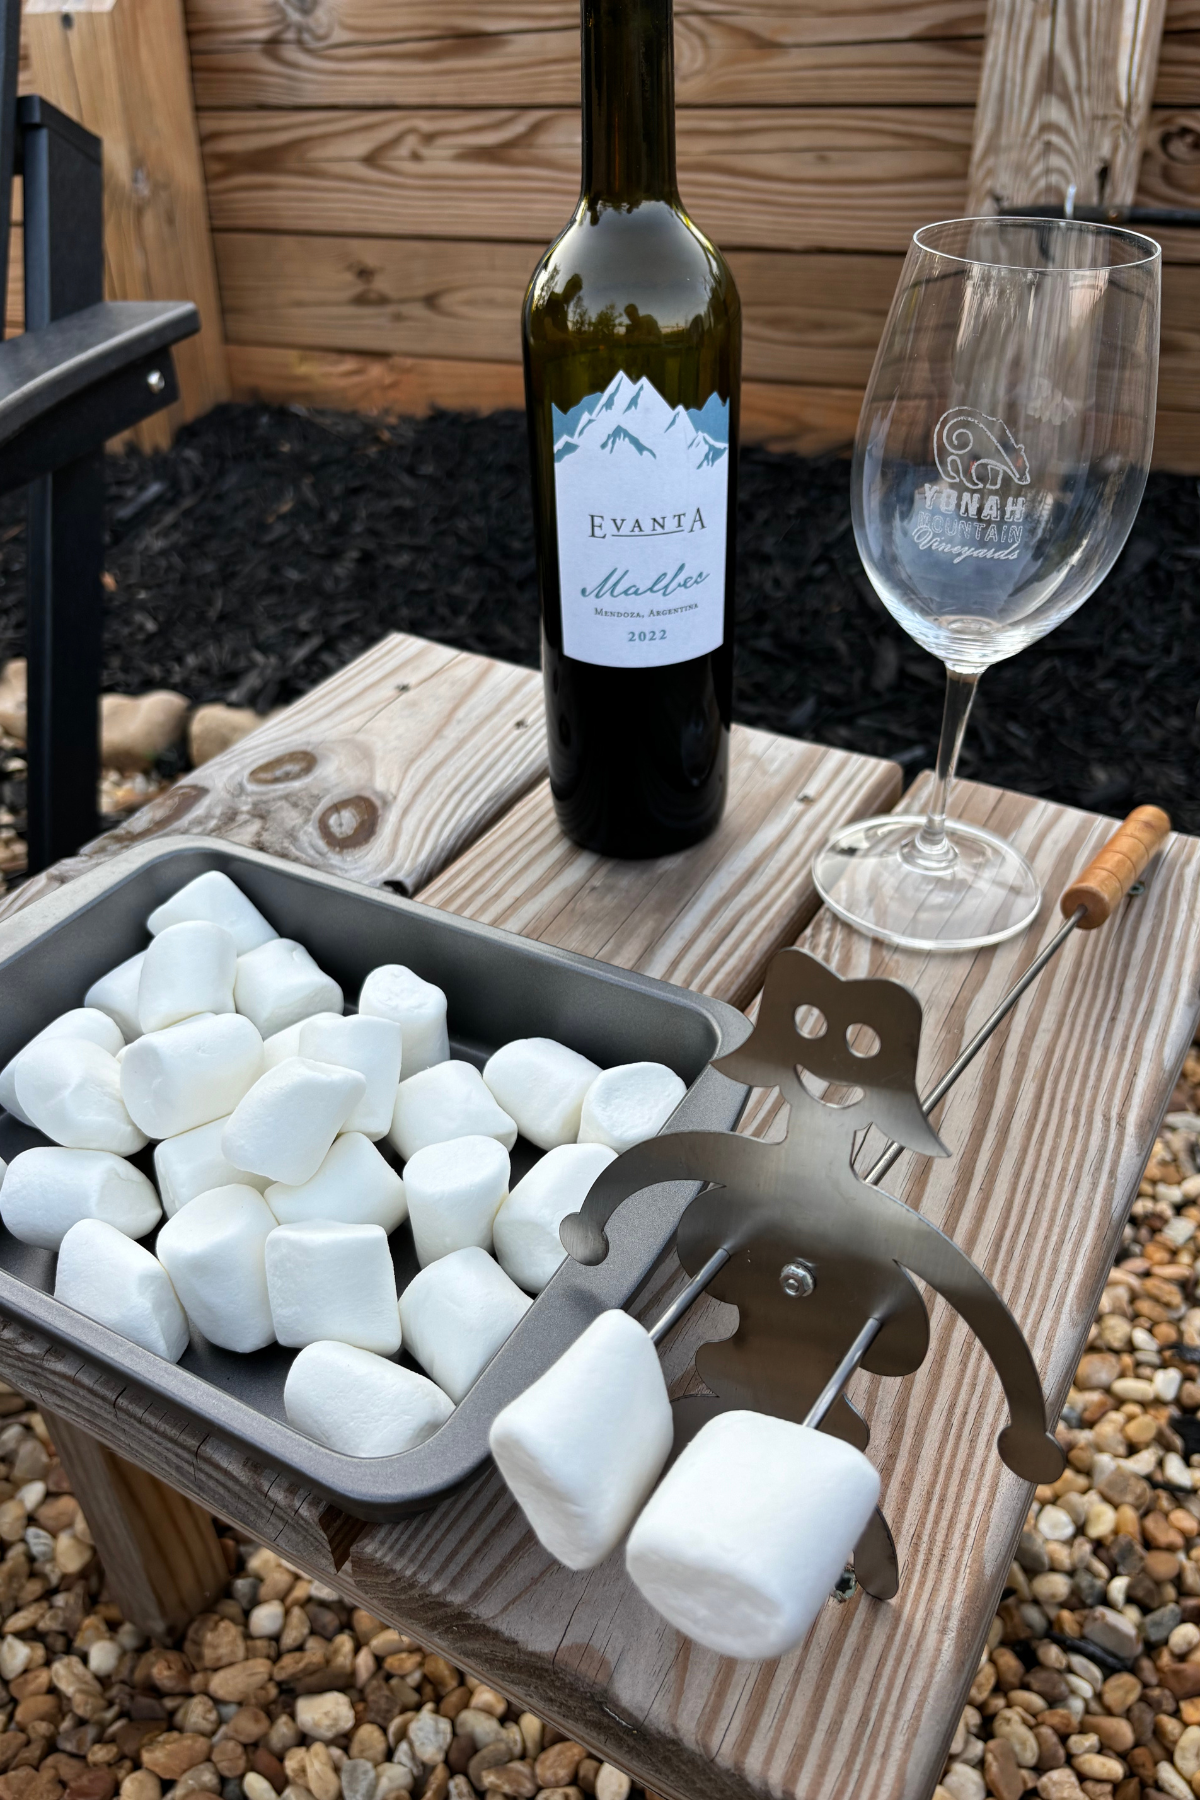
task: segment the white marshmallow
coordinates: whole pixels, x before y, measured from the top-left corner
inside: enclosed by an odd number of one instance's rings
[[[275,1341],[266,1279],[264,1247],[276,1224],[262,1196],[252,1187],[231,1184],[198,1196],[164,1224],[157,1239],[157,1253],[191,1322],[211,1343],[232,1351],[249,1353]]]
[[[359,1000],[360,1015],[391,1019],[400,1025],[402,1033],[402,1074],[405,1079],[448,1059],[450,1054],[447,1024],[447,1002],[444,992],[403,965],[390,964],[377,967],[364,981]]]
[[[458,1404],[532,1304],[485,1251],[473,1245],[454,1252],[430,1264],[410,1281],[400,1296],[399,1309],[405,1346],[431,1377]]]
[[[154,1151],[155,1176],[166,1215],[170,1217],[198,1195],[218,1187],[236,1184],[254,1187],[262,1191],[267,1185],[266,1178],[238,1169],[225,1158],[220,1148],[223,1131],[228,1118],[228,1114],[161,1141]]]
[[[166,1271],[156,1257],[109,1224],[95,1218],[78,1221],[64,1236],[57,1261],[54,1298],[160,1357],[175,1363],[189,1344],[188,1322]]]
[[[317,1172],[340,1129],[366,1091],[366,1079],[358,1072],[293,1056],[262,1075],[237,1104],[222,1136],[222,1153],[236,1165],[295,1187],[310,1180]]]
[[[148,1141],[129,1113],[121,1092],[122,1071],[112,1054],[88,1040],[60,1036],[29,1045],[18,1060],[15,1076],[18,1104],[33,1126],[57,1143],[72,1148],[110,1151],[120,1155],[132,1155]]]
[[[294,1358],[284,1386],[284,1407],[289,1422],[299,1431],[334,1450],[352,1456],[371,1457],[395,1455],[427,1440],[444,1424],[454,1410],[450,1398],[425,1377],[370,1352],[339,1342],[322,1341],[310,1344]]]
[[[300,1035],[305,1026],[315,1020],[323,1021],[342,1018],[341,1013],[325,1012],[303,1019],[264,1039],[264,1072],[287,1058],[300,1055]]]
[[[546,1150],[577,1141],[582,1103],[589,1088],[601,1072],[598,1065],[550,1038],[525,1038],[511,1041],[493,1054],[484,1067],[483,1078],[500,1105],[516,1120],[519,1130],[532,1143]]]
[[[188,921],[167,927],[146,950],[139,979],[138,1012],[142,1033],[158,1030],[199,1014],[233,1013],[233,985],[238,962],[233,936],[224,927],[203,921]]]
[[[455,1060],[440,1063],[402,1081],[397,1092],[388,1139],[406,1161],[426,1146],[456,1138],[479,1135],[493,1137],[509,1151],[516,1142],[517,1124],[497,1105],[474,1065]]]
[[[8,1230],[23,1242],[56,1251],[68,1231],[81,1220],[98,1219],[131,1239],[145,1236],[161,1218],[158,1194],[149,1179],[121,1156],[107,1151],[39,1146],[15,1156],[0,1194],[0,1216]]]
[[[407,1217],[406,1184],[366,1136],[355,1132],[343,1132],[336,1139],[315,1174],[303,1185],[272,1184],[264,1190],[267,1203],[282,1226],[315,1219],[379,1226],[389,1234]]]
[[[616,1066],[602,1072],[587,1091],[582,1105],[578,1143],[601,1143],[620,1153],[657,1134],[686,1095],[686,1084],[667,1066],[647,1061]]]
[[[259,1077],[262,1060],[262,1041],[251,1021],[233,1014],[203,1014],[139,1038],[129,1048],[120,1065],[121,1090],[133,1119],[152,1138],[171,1138],[231,1113]]]
[[[300,1022],[298,1055],[310,1059],[360,1071],[366,1080],[366,1092],[342,1128],[346,1132],[359,1132],[374,1140],[384,1137],[390,1127],[401,1067],[401,1030],[397,1022],[379,1017],[325,1015]]]
[[[118,1056],[124,1046],[124,1038],[116,1021],[107,1013],[95,1008],[75,1008],[54,1020],[33,1037],[24,1048],[48,1038],[71,1037],[92,1041],[114,1056]],[[16,1098],[15,1068],[22,1051],[17,1053],[0,1072],[0,1106],[25,1125],[32,1125],[32,1121],[25,1117]]]
[[[109,1015],[120,1028],[127,1042],[136,1039],[141,1033],[138,1010],[138,994],[141,970],[145,955],[144,950],[117,966],[92,984],[84,995],[84,1008],[99,1010]]]
[[[570,1144],[549,1150],[513,1189],[494,1220],[493,1233],[496,1257],[508,1275],[529,1293],[540,1293],[567,1255],[558,1236],[563,1218],[578,1211],[597,1177],[616,1157],[616,1152],[601,1144]]]
[[[603,1312],[544,1374],[496,1416],[490,1431],[490,1448],[504,1478],[541,1543],[563,1564],[577,1570],[594,1567],[607,1557],[631,1525],[660,1475],[673,1444],[673,1415],[657,1352],[646,1330],[622,1310]]]
[[[469,1244],[490,1251],[494,1216],[508,1192],[510,1165],[508,1153],[493,1137],[469,1136],[425,1147],[405,1164],[404,1184],[418,1261],[424,1266]]]
[[[281,1344],[301,1347],[324,1339],[347,1343],[384,1356],[396,1353],[402,1342],[394,1271],[385,1231],[375,1224],[352,1225],[326,1220],[311,1220],[300,1224],[279,1226],[266,1241],[266,1274],[276,1337]]]
[[[626,1549],[627,1572],[647,1600],[677,1629],[719,1654],[751,1660],[775,1657],[798,1646],[816,1620],[872,1514],[879,1495],[879,1476],[861,1452],[836,1437],[772,1416],[736,1410],[711,1419],[684,1450],[633,1526]]]
[[[234,992],[237,1010],[251,1019],[265,1038],[320,1011],[343,1012],[343,993],[335,979],[323,973],[305,948],[292,939],[274,938],[238,958]]]
[[[147,921],[148,930],[155,936],[183,921],[202,920],[221,926],[233,935],[238,955],[246,953],[278,935],[259,911],[227,875],[219,871],[209,871],[191,881],[151,913]]]

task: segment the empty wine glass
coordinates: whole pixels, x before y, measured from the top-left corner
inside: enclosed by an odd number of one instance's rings
[[[968,715],[981,672],[1042,637],[1081,605],[1105,577],[1125,543],[1143,494],[1153,438],[1159,333],[1160,250],[1136,232],[1070,221],[982,218],[935,223],[915,234],[893,301],[860,416],[852,472],[853,523],[859,553],[876,593],[909,634],[947,666],[948,685],[932,800],[926,817],[893,814],[853,824],[830,839],[814,865],[817,889],[834,912],[876,938],[925,950],[956,950],[996,943],[1027,927],[1040,905],[1040,886],[1023,855],[983,827],[946,819],[949,794]]]

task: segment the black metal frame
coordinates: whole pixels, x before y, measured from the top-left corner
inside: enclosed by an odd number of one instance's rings
[[[25,332],[0,344],[0,493],[29,487],[27,628],[28,650],[28,868],[33,872],[76,849],[97,830],[98,706],[102,646],[104,530],[104,443],[179,398],[170,345],[200,330],[199,314],[190,302],[104,302],[102,146],[100,140],[39,96],[17,97],[20,12],[19,0],[0,0],[0,297],[7,292],[12,176],[23,175]]]

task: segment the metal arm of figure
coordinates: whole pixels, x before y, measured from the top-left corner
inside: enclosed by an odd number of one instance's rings
[[[560,1226],[560,1241],[575,1261],[591,1267],[604,1261],[609,1248],[605,1227],[621,1203],[647,1187],[675,1181],[704,1181],[713,1179],[721,1148],[732,1134],[688,1131],[654,1137],[626,1151],[604,1169],[591,1188],[580,1211],[565,1218]],[[734,1140],[749,1143],[755,1140]]]

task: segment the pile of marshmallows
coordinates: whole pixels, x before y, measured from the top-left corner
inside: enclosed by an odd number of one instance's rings
[[[274,1342],[298,1348],[283,1391],[288,1421],[325,1446],[357,1457],[393,1454],[425,1441],[442,1425],[564,1259],[558,1228],[616,1153],[656,1133],[684,1096],[684,1083],[664,1065],[640,1062],[606,1070],[552,1039],[519,1039],[500,1048],[482,1070],[450,1058],[445,993],[399,964],[373,969],[362,986],[356,1015],[343,1016],[343,991],[298,942],[281,937],[229,877],[214,870],[190,882],[148,917],[151,945],[95,982],[79,1007],[50,1024],[0,1072],[0,1105],[53,1141],[0,1165],[0,1218],[17,1239],[58,1252],[54,1297],[157,1355],[177,1361],[194,1327],[216,1346],[248,1354]],[[421,1268],[398,1299],[388,1235],[409,1219]],[[509,1154],[519,1133],[546,1153],[509,1193]],[[153,1139],[156,1185],[128,1160]],[[393,1361],[403,1344],[429,1378]],[[166,1216],[153,1253],[139,1243]],[[384,1139],[403,1162],[403,1177],[379,1146]]]

